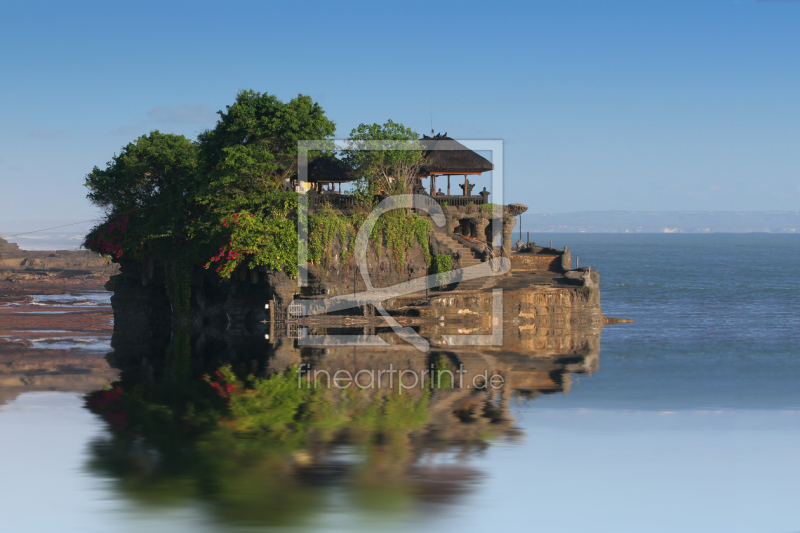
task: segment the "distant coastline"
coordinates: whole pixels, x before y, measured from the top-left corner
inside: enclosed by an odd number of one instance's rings
[[[569,213],[525,213],[521,219],[522,230],[539,233],[756,233],[800,233],[800,211],[622,211],[589,211]],[[519,226],[514,230],[519,231]]]
[[[522,215],[522,230],[534,233],[774,233],[787,234],[800,233],[800,211],[632,211],[615,210],[611,211],[587,211],[568,213],[526,213]],[[0,238],[19,245],[22,250],[76,250],[80,248],[84,236],[96,222],[85,222],[51,231],[36,231],[45,228],[78,222],[75,218],[37,221],[33,220],[18,221],[0,220]],[[4,237],[8,234],[35,232],[15,237]],[[515,229],[515,237],[520,229],[518,224]]]

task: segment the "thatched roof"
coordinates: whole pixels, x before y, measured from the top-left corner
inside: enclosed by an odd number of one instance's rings
[[[310,160],[308,164],[308,182],[315,183],[346,183],[355,180],[355,172],[348,164],[341,160],[331,156],[320,156]]]
[[[449,137],[444,133],[432,137],[424,136],[419,142],[427,149],[426,156],[429,161],[422,169],[425,175],[434,174],[478,174],[493,170],[493,164],[485,158]]]

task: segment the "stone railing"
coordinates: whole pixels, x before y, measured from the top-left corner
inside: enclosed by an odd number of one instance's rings
[[[473,196],[438,195],[436,195],[429,197],[441,205],[444,204],[455,207],[461,207],[469,205],[483,205],[488,203],[488,195],[480,196],[481,195]]]
[[[435,202],[442,206],[461,207],[486,205],[489,203],[487,194],[467,196],[455,195],[438,195],[430,196],[426,194],[424,201],[430,204]],[[355,198],[351,195],[334,193],[316,193],[311,191],[308,193],[310,210],[323,205],[328,205],[332,207],[350,207],[354,205]]]

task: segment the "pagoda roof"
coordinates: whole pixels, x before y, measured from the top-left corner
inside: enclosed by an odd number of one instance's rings
[[[493,164],[487,159],[450,137],[445,133],[430,137],[424,136],[419,141],[426,150],[426,157],[429,161],[421,168],[425,175],[436,174],[451,174],[455,175],[466,174],[479,174],[493,170]]]
[[[311,159],[308,163],[308,182],[315,183],[345,183],[353,181],[356,177],[353,168],[343,161],[332,156],[321,156]]]

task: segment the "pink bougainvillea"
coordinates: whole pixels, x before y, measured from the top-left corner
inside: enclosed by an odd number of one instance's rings
[[[95,228],[85,240],[84,246],[93,251],[116,258],[122,257],[124,252],[122,243],[130,222],[130,215],[134,212],[133,208],[129,213],[113,213],[106,222]]]
[[[204,375],[204,380],[212,387],[219,397],[229,400],[234,397],[245,392],[241,384],[233,373],[229,367],[224,367],[214,372],[215,377]]]
[[[122,399],[123,391],[119,386],[115,386],[112,390],[106,390],[94,392],[86,401],[86,407],[102,416],[109,424],[114,431],[124,431],[128,425],[127,415],[122,406]]]
[[[207,269],[211,268],[215,262],[216,264],[215,272],[224,277],[229,277],[232,271],[245,259],[247,255],[252,255],[258,253],[257,249],[248,247],[238,244],[242,234],[242,230],[246,230],[253,226],[257,219],[254,215],[247,213],[235,213],[228,218],[222,218],[222,224],[223,228],[231,228],[231,234],[228,238],[228,243],[219,248],[218,254],[210,258],[205,267]]]

